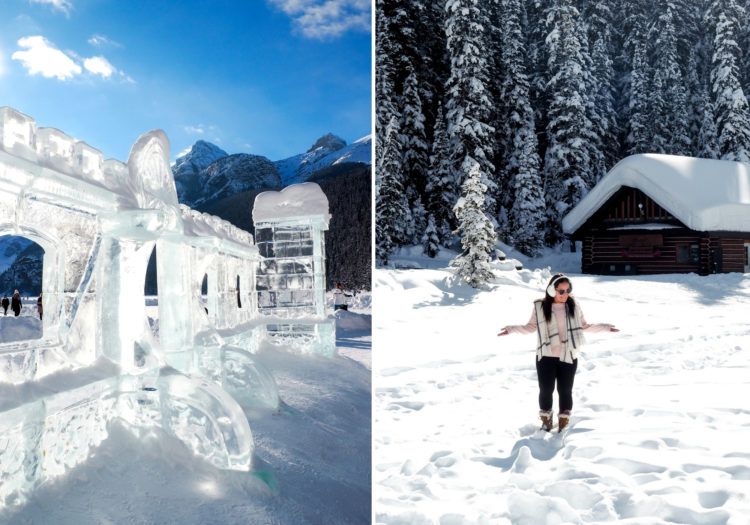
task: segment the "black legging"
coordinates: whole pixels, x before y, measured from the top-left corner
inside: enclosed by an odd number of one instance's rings
[[[567,363],[556,357],[545,356],[540,360],[535,358],[539,385],[539,402],[540,410],[545,411],[551,411],[553,402],[553,395],[556,381],[559,400],[559,409],[560,413],[572,410],[573,405],[572,392],[575,374],[577,367],[577,359],[574,359],[572,364]]]

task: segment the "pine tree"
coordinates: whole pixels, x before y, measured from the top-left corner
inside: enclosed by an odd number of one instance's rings
[[[627,123],[628,127],[627,143],[629,154],[647,153],[653,151],[649,96],[649,85],[645,35],[641,42],[636,42],[633,57],[630,86],[630,97],[628,110],[629,116]]]
[[[584,64],[579,38],[577,21],[579,13],[570,0],[554,0],[548,15],[548,26],[550,30],[547,40],[549,59],[549,71],[554,73],[548,83],[547,88],[552,97],[549,108],[549,123],[547,127],[548,148],[545,154],[545,178],[549,227],[547,241],[553,244],[562,239],[561,219],[587,192],[589,188],[586,181],[592,180],[592,163],[598,139],[587,116],[588,95],[585,91],[587,85],[583,74]]]
[[[458,188],[450,156],[450,148],[442,106],[438,106],[437,118],[433,135],[434,139],[430,161],[426,189],[427,210],[434,220],[437,235],[440,240],[441,245],[448,247],[453,243],[453,230],[456,226],[453,211],[453,207],[458,198]]]
[[[378,171],[380,182],[376,189],[376,257],[381,265],[387,264],[390,256],[395,248],[406,243],[407,239],[406,227],[408,227],[410,216],[404,186],[402,162],[401,139],[397,117],[393,116],[387,127],[382,145],[383,149],[381,162]]]
[[[423,253],[433,259],[440,251],[440,240],[438,236],[434,218],[431,213],[428,215],[427,224],[422,239]]]
[[[375,124],[376,130],[376,183],[379,179],[380,167],[384,150],[383,145],[387,128],[391,118],[397,114],[394,102],[395,95],[393,81],[396,67],[392,59],[393,47],[387,21],[387,15],[384,10],[384,2],[378,0],[378,8],[376,12],[377,27],[376,32],[376,55],[378,59],[376,63],[376,120]]]
[[[428,156],[429,147],[426,140],[425,122],[416,74],[413,70],[407,77],[404,85],[401,134],[404,138],[404,149],[403,166],[407,188],[407,196],[414,223],[414,232],[409,236],[414,244],[419,243],[426,223],[422,201],[422,196],[425,192],[427,166],[429,161]]]
[[[454,172],[458,181],[463,180],[464,168],[467,158],[479,163],[483,185],[488,189],[485,193],[486,209],[491,216],[496,213],[497,206],[494,196],[498,187],[492,178],[495,171],[491,161],[494,149],[494,130],[490,124],[492,102],[487,89],[488,69],[485,28],[489,25],[483,14],[479,0],[446,0],[446,35],[451,74],[446,87],[446,118]]]
[[[750,162],[750,115],[748,111],[748,102],[740,83],[739,65],[741,61],[741,53],[737,43],[740,30],[739,22],[743,17],[744,11],[735,0],[715,0],[710,12],[717,14],[711,75],[716,123],[719,139],[719,148],[722,159]]]
[[[687,96],[679,63],[678,45],[674,20],[674,6],[671,0],[662,0],[658,3],[660,12],[652,28],[654,74],[650,96],[651,104],[651,117],[654,124],[651,140],[653,151],[681,155],[689,154],[691,147],[687,109]]]
[[[543,235],[545,223],[545,211],[542,181],[539,172],[540,164],[533,112],[530,102],[530,86],[524,62],[524,39],[521,26],[522,8],[520,0],[502,0],[503,22],[500,27],[503,37],[500,50],[502,76],[501,91],[501,146],[505,162],[503,169],[503,178],[509,181],[507,191],[510,201],[503,207],[507,212],[507,231],[500,230],[500,235],[517,249],[528,255],[537,255],[543,245]]]
[[[701,149],[697,151],[697,156],[701,158],[718,159],[721,157],[718,140],[718,134],[716,129],[713,105],[706,92],[704,97],[702,121],[698,138],[698,143]]]
[[[496,239],[492,222],[485,212],[485,194],[488,188],[483,182],[484,177],[481,165],[471,157],[467,157],[462,166],[466,176],[461,187],[461,196],[455,206],[454,211],[459,224],[458,231],[461,237],[463,252],[452,261],[451,265],[456,268],[458,276],[472,287],[478,288],[492,280],[494,276],[490,266],[491,254],[494,249]]]
[[[597,81],[593,94],[593,102],[598,111],[598,120],[594,123],[597,127],[597,134],[600,139],[603,167],[597,170],[595,183],[619,160],[620,147],[619,142],[618,118],[615,108],[615,77],[613,56],[612,27],[614,17],[611,7],[610,0],[587,1],[585,14],[587,20],[588,32],[593,70],[593,78]]]

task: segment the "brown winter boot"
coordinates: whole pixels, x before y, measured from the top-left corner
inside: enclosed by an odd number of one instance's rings
[[[552,428],[553,422],[553,418],[552,411],[540,411],[539,415],[542,422],[542,429],[549,432]]]
[[[562,432],[564,428],[568,426],[570,415],[569,413],[561,413],[558,417],[558,432]]]

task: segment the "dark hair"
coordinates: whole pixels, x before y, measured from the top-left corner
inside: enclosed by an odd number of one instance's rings
[[[555,274],[550,280],[545,290],[545,295],[542,304],[543,313],[546,321],[550,322],[552,315],[552,305],[554,301],[554,297],[550,297],[546,290],[549,288],[556,279],[559,279],[555,285],[562,283],[566,283],[570,284],[570,280],[563,274]],[[569,317],[573,318],[575,309],[575,302],[572,296],[569,294],[566,303],[566,311]]]

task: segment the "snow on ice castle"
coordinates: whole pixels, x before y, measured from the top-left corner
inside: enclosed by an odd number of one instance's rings
[[[0,396],[0,506],[23,501],[30,490],[86,460],[92,450],[107,437],[107,424],[117,417],[137,434],[158,427],[182,440],[189,448],[221,469],[249,470],[252,465],[253,437],[243,408],[276,410],[279,403],[274,377],[252,357],[263,342],[281,345],[301,353],[334,354],[335,326],[324,314],[325,283],[323,231],[329,226],[328,202],[317,184],[303,184],[257,196],[253,212],[257,238],[216,217],[179,205],[169,161],[169,144],[163,131],[142,134],[133,147],[127,163],[103,158],[102,153],[54,128],[37,128],[34,120],[9,107],[0,108],[0,235],[24,236],[43,247],[43,338],[0,344],[0,392],[13,394]],[[146,316],[144,285],[148,260],[157,250],[158,336],[153,333]],[[207,275],[207,303],[202,303],[201,284]]]

